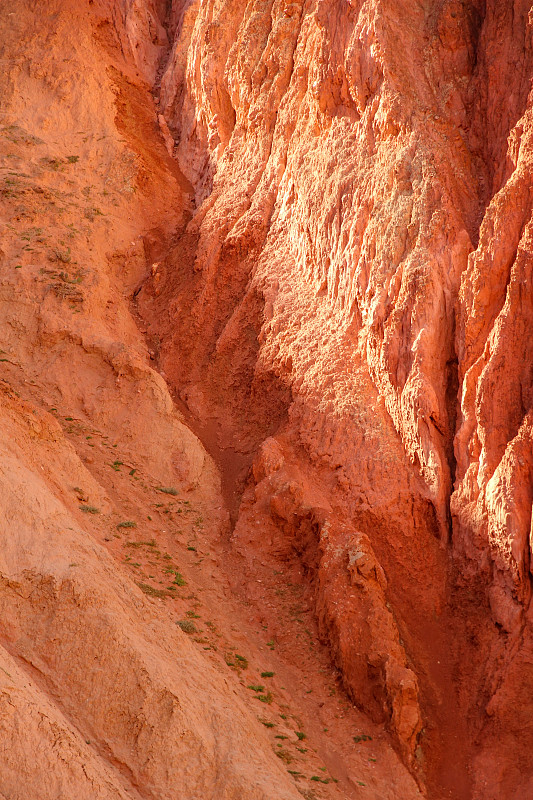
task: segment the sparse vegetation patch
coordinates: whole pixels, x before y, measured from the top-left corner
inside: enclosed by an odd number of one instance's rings
[[[184,632],[188,634],[194,634],[199,632],[197,626],[189,619],[184,620],[180,620],[176,622],[177,626]]]
[[[94,514],[99,514],[100,510],[96,507],[89,505],[80,505],[79,510],[85,513]]]

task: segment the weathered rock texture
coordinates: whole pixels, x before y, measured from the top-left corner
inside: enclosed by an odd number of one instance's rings
[[[314,796],[283,768],[276,749],[247,706],[245,681],[206,656],[173,626],[176,615],[139,592],[170,594],[155,559],[130,563],[110,532],[126,514],[145,518],[138,539],[120,546],[169,548],[169,559],[196,554],[203,523],[190,524],[180,546],[176,505],[159,512],[152,493],[174,486],[205,514],[213,566],[203,579],[229,628],[236,619],[254,647],[243,610],[270,630],[288,672],[274,702],[292,685],[289,664],[303,667],[297,626],[313,614],[350,698],[381,748],[376,762],[361,757],[342,721],[332,721],[332,739],[318,749],[342,783],[310,788],[326,798],[358,796],[364,783],[369,797],[519,800],[533,794],[533,622],[531,618],[532,400],[532,13],[526,0],[294,0],[87,0],[46,0],[36,17],[22,0],[0,9],[3,72],[1,289],[3,388],[1,609],[2,678],[0,794],[27,798],[39,785],[42,797],[275,797]],[[303,592],[302,619],[280,621],[281,600],[267,593],[271,582]],[[354,715],[324,695],[307,717]],[[177,412],[166,381],[221,471]],[[317,692],[327,663],[305,656]],[[42,759],[31,758],[27,733],[38,739]],[[246,604],[229,607],[228,593]]]
[[[162,337],[161,364],[195,416],[218,424],[218,445],[247,457],[261,450],[238,513],[233,539],[236,549],[265,548],[249,531],[273,526],[271,551],[279,557],[280,538],[302,558],[316,589],[316,610],[354,701],[377,719],[387,719],[406,761],[431,783],[455,797],[525,797],[531,790],[530,660],[531,398],[531,14],[529,2],[438,0],[431,2],[216,0],[174,4],[174,42],[161,82],[161,108],[177,144],[175,155],[194,188],[195,213],[161,268],[162,280],[156,288],[149,281],[140,297],[142,311]]]
[[[0,796],[6,800],[141,799],[298,798],[297,781],[317,772],[324,760],[314,750],[298,755],[297,710],[274,678],[266,707],[246,689],[264,666],[263,644],[247,634],[245,615],[230,609],[214,549],[226,520],[216,466],[178,412],[129,309],[129,299],[145,276],[156,224],[176,228],[187,204],[182,191],[188,184],[166,152],[149,86],[166,40],[156,12],[140,3],[121,7],[52,0],[33,8],[18,0],[0,8],[1,93],[0,148],[0,357]],[[415,799],[419,791],[384,737],[375,745],[388,767],[369,782],[371,795],[393,797],[396,789]],[[275,747],[282,704],[289,747],[279,760]],[[321,797],[345,796],[328,777]],[[286,765],[299,757],[307,774],[288,774]],[[246,656],[235,666],[228,655],[244,643]],[[360,754],[352,766],[371,772]],[[269,729],[259,722],[273,716]]]

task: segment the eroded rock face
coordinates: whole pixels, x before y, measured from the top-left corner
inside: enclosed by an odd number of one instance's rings
[[[252,470],[256,482],[254,512],[268,509],[271,520],[284,532],[290,548],[298,554],[316,586],[316,608],[324,636],[331,636],[335,654],[354,700],[362,704],[376,721],[383,722],[389,719],[402,747],[404,757],[409,761],[422,726],[416,675],[407,667],[405,655],[392,614],[386,603],[387,580],[373,550],[369,536],[357,530],[350,530],[348,521],[340,520],[325,497],[321,497],[317,486],[310,486],[297,464],[284,454],[276,440],[266,439]],[[237,542],[247,521],[245,512],[240,517],[233,536]]]
[[[252,457],[266,437],[272,437],[243,500],[234,535],[237,542],[260,512],[312,563],[317,609],[354,699],[368,710],[386,714],[407,761],[415,768],[418,741],[427,754],[422,773],[459,797],[520,797],[529,790],[530,770],[514,770],[516,752],[529,753],[532,729],[523,717],[511,720],[514,706],[529,707],[531,463],[531,16],[529,2],[332,2],[174,2],[175,39],[161,84],[161,107],[177,144],[176,155],[193,188],[197,208],[176,249],[165,261],[163,288],[144,287],[140,308],[163,335],[162,364],[197,416],[218,419],[221,445]],[[375,694],[362,674],[378,662]],[[501,730],[509,726],[515,751],[501,747]],[[484,744],[472,770],[474,735]],[[333,556],[324,542],[324,529],[335,543]],[[423,719],[427,738],[417,738]],[[321,498],[317,506],[306,486]]]
[[[141,84],[127,81],[140,64],[149,76],[156,61],[151,38],[138,65],[108,35],[113,17],[89,4],[50,1],[32,9],[22,1],[0,7],[0,29],[2,114],[0,144],[2,215],[0,233],[0,619],[0,796],[9,800],[87,798],[103,800],[150,798],[299,798],[292,778],[274,754],[263,727],[238,696],[233,673],[222,674],[168,615],[179,591],[171,582],[176,556],[176,527],[167,500],[178,496],[179,510],[201,508],[214,532],[224,527],[219,476],[212,460],[177,410],[164,380],[153,368],[149,350],[130,313],[129,298],[144,275],[153,219],[174,226],[184,210],[177,171],[156,131],[156,116]],[[112,5],[120,41],[145,36],[155,10],[135,2],[123,10]],[[138,151],[124,141],[134,115]],[[139,571],[145,546],[152,562],[143,576]],[[159,507],[167,508],[163,525],[157,518]]]
[[[25,2],[0,8],[3,112],[0,142],[5,218],[0,240],[2,345],[0,510],[1,636],[0,728],[10,747],[1,752],[0,795],[97,798],[184,797],[293,798],[299,793],[244,701],[239,680],[229,684],[155,604],[173,589],[144,584],[114,540],[126,513],[139,508],[151,534],[120,546],[155,547],[154,531],[179,552],[163,524],[155,523],[153,494],[178,485],[205,513],[215,543],[227,535],[222,493],[233,519],[224,557],[239,564],[237,591],[256,608],[260,568],[287,565],[304,578],[310,604],[353,704],[392,735],[402,766],[380,730],[387,767],[378,766],[367,796],[417,798],[419,786],[431,799],[518,800],[533,794],[531,561],[532,455],[531,141],[532,13],[527,0],[389,0],[88,0],[46,0],[39,25]],[[223,476],[176,410],[165,377],[218,457]],[[29,734],[39,744],[40,761],[27,751]],[[361,782],[349,775],[345,784],[357,792]],[[19,50],[27,50],[28,68],[19,64]]]

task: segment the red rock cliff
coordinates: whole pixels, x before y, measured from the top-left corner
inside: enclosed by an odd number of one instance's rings
[[[377,718],[388,718],[406,760],[416,769],[425,748],[435,752],[452,790],[480,797],[523,797],[532,776],[515,767],[517,752],[526,760],[532,744],[528,697],[531,689],[530,542],[532,493],[531,418],[531,14],[528,2],[369,2],[321,0],[317,2],[213,2],[174,3],[174,44],[161,79],[161,109],[177,143],[174,154],[194,188],[192,218],[166,265],[162,293],[141,299],[148,317],[170,310],[163,332],[162,364],[195,415],[220,421],[219,444],[255,459],[252,483],[246,484],[232,540],[244,552],[260,548],[265,559],[293,549],[303,559],[316,588],[316,609],[353,699]],[[270,546],[252,533],[258,520],[272,532]]]
[[[3,111],[0,130],[3,212],[0,236],[2,348],[0,509],[1,517],[0,729],[9,746],[0,757],[0,798],[22,800],[39,790],[43,798],[218,798],[368,798],[518,800],[533,796],[533,621],[530,609],[533,481],[532,196],[533,13],[525,0],[87,0],[45,0],[38,14],[21,0],[0,9]],[[327,680],[334,663],[350,702],[344,706]],[[255,682],[277,676],[270,692]],[[371,758],[357,746],[373,741]]]

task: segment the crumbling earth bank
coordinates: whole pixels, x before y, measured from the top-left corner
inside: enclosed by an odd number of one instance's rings
[[[0,11],[3,39],[2,197],[5,202],[1,246],[5,431],[13,431],[5,452],[4,645],[7,660],[2,724],[11,741],[1,793],[22,798],[37,784],[47,796],[163,797],[179,788],[188,797],[351,796],[412,797],[518,800],[532,793],[530,562],[531,481],[531,10],[527,2],[285,0],[47,1],[39,18],[22,1]],[[316,729],[316,749],[338,782],[301,784],[312,756],[301,753],[295,770],[273,755],[285,735],[262,730],[234,659],[207,664],[206,643],[166,629],[192,600],[186,589],[159,588],[152,561],[123,555],[128,548],[166,547],[169,558],[186,562],[205,539],[206,551],[185,577],[208,592],[212,609],[245,627],[255,615],[278,648],[286,684],[305,669],[318,698],[299,698],[298,713],[329,721]],[[326,690],[327,657],[340,671],[344,689],[382,750],[367,760],[346,727],[356,711],[337,708]],[[184,528],[175,505],[154,502],[153,494],[174,487],[200,514]],[[297,627],[303,619],[327,646],[322,663],[310,644],[303,659]],[[306,594],[300,617],[284,616],[283,595],[296,586]],[[120,524],[142,510],[144,523],[136,541],[122,541]],[[42,761],[24,756],[27,725],[42,743]],[[247,643],[260,654],[264,641],[249,629]],[[228,681],[240,700],[227,704]]]
[[[310,566],[320,619],[354,700],[371,713],[386,716],[407,762],[416,757],[418,742],[457,768],[457,787],[470,784],[474,796],[522,796],[530,785],[529,769],[517,769],[502,740],[527,755],[532,727],[514,710],[527,707],[530,673],[531,383],[531,30],[531,10],[528,2],[221,2],[186,4],[161,82],[161,107],[177,141],[176,156],[195,189],[196,211],[177,250],[168,259],[168,278],[161,299],[146,299],[146,314],[165,305],[171,309],[161,360],[195,413],[220,419],[222,440],[254,454],[258,439],[269,435],[266,466],[254,467],[254,481],[246,489],[233,538],[239,545],[256,517],[270,521]],[[180,320],[186,294],[193,301],[185,324]],[[353,575],[357,559],[368,565]]]

